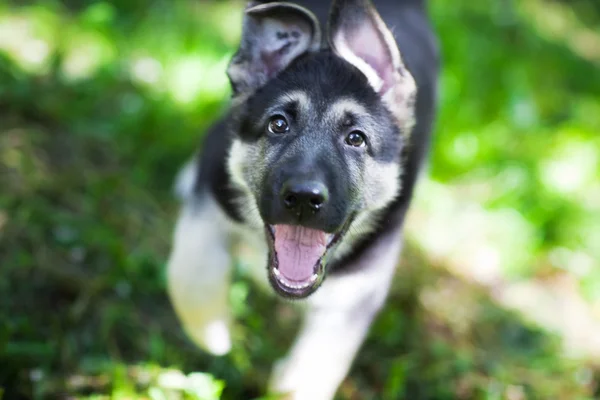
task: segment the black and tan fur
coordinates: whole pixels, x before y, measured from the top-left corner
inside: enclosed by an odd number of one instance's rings
[[[290,393],[293,399],[331,399],[342,381],[374,317],[384,303],[401,248],[403,222],[427,149],[434,116],[438,67],[437,49],[422,0],[334,0],[331,6],[328,1],[308,0],[296,4],[281,2],[250,2],[245,12],[242,42],[227,71],[234,92],[229,112],[209,130],[199,155],[181,172],[178,187],[183,203],[168,267],[169,294],[185,330],[198,345],[215,354],[225,354],[231,347],[229,334],[230,316],[227,302],[233,243],[252,250],[241,260],[263,284],[282,297],[302,299],[305,323],[288,357],[275,368],[270,389]],[[298,257],[323,251],[309,278],[298,278],[312,261],[292,261]],[[286,252],[295,242],[298,247]],[[287,237],[296,232],[299,238]]]

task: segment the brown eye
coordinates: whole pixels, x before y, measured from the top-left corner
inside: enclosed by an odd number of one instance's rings
[[[287,121],[283,116],[278,115],[273,117],[272,117],[268,125],[268,129],[271,133],[276,134],[283,134],[288,132],[289,130],[289,125]]]
[[[346,138],[346,143],[351,146],[356,147],[361,147],[365,146],[366,140],[365,136],[362,132],[358,131],[354,131],[350,133],[349,133],[347,137]]]

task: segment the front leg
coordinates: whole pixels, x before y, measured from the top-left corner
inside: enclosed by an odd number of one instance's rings
[[[339,386],[347,374],[354,358],[368,332],[369,328],[385,301],[401,249],[401,234],[395,233],[382,238],[353,265],[349,266],[354,271],[345,275],[330,277],[310,300],[302,329],[289,355],[275,369],[271,384],[273,392],[286,393],[294,400],[328,400],[333,398]]]
[[[229,235],[227,218],[210,195],[205,195],[200,199],[188,199],[181,212],[175,229],[173,247],[167,266],[168,293],[177,315],[187,334],[197,345],[216,355],[222,355],[230,351],[231,345],[229,328],[230,322],[230,314],[228,295],[230,286],[231,260],[229,252]]]

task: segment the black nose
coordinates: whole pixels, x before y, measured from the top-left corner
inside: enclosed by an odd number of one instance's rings
[[[329,195],[327,188],[325,185],[317,181],[293,180],[288,180],[283,186],[280,197],[285,207],[290,210],[297,212],[304,210],[316,212],[322,208],[327,203]]]

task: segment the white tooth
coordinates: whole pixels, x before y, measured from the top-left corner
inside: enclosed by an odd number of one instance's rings
[[[308,287],[314,283],[318,278],[318,274],[313,274],[310,279],[306,282],[297,284],[298,283],[293,283],[283,276],[281,274],[279,270],[273,267],[273,273],[280,283],[291,289],[303,289]]]

